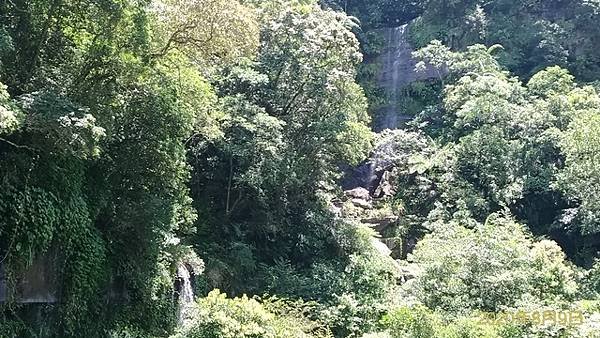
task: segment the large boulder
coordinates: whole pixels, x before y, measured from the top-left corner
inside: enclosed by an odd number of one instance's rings
[[[382,175],[378,185],[377,186],[374,191],[374,197],[379,198],[389,197],[394,196],[396,192],[395,183],[398,177],[398,172],[396,168],[389,171],[385,171]]]
[[[362,187],[358,187],[353,189],[345,191],[344,194],[348,197],[352,198],[353,199],[361,199],[367,201],[369,201],[371,198],[370,194],[368,190]]]
[[[382,231],[386,229],[390,226],[394,224],[398,221],[398,216],[392,215],[386,215],[388,216],[365,218],[361,219],[361,222],[367,225],[372,228],[376,231],[381,233]]]

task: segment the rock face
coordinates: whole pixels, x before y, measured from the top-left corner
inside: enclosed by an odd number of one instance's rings
[[[361,199],[367,201],[369,201],[371,198],[370,194],[368,190],[362,187],[358,187],[353,189],[345,191],[344,194],[349,197],[355,199]]]
[[[413,263],[408,263],[405,261],[397,261],[398,263],[401,279],[402,282],[404,283],[417,277],[418,277],[421,272],[420,268],[417,264]]]
[[[378,109],[377,114],[379,118],[374,121],[374,130],[379,131],[386,129],[395,129],[412,117],[403,114],[399,109],[399,91],[411,83],[416,81],[434,78],[438,76],[436,69],[432,67],[427,67],[421,71],[416,71],[415,68],[417,61],[411,56],[414,50],[409,41],[409,25],[407,24],[401,26],[382,29],[386,44],[382,54],[374,61],[381,65],[378,80],[379,85],[386,93],[389,100],[388,104],[383,106]]]
[[[344,190],[353,192],[360,188],[362,194],[366,190],[369,195],[379,198],[395,194],[393,183],[397,175],[394,169],[395,164],[402,155],[402,145],[397,144],[393,137],[388,137],[384,142],[380,142],[371,153],[368,159],[360,164],[356,168],[352,168],[347,171],[341,183]],[[394,133],[390,131],[385,134]]]
[[[23,271],[17,272],[18,277],[16,283],[16,290],[10,290],[6,281],[4,267],[0,263],[0,302],[7,301],[11,295],[17,303],[53,303],[57,302],[58,286],[59,281],[53,262],[54,257],[52,253],[36,257],[28,268]]]
[[[387,229],[389,227],[393,225],[398,221],[398,217],[394,215],[385,215],[387,216],[374,217],[362,218],[361,221],[362,223],[367,225],[372,228],[376,231],[380,233]]]
[[[364,186],[360,186],[345,190],[342,198],[333,199],[330,204],[330,210],[339,217],[350,217],[360,221],[360,223],[374,230],[377,235],[372,240],[373,247],[382,254],[388,256],[392,254],[392,248],[380,235],[393,225],[397,224],[398,217],[390,213],[390,211],[384,211],[377,207],[382,199],[393,196],[394,192],[394,181],[396,177],[388,171],[394,169],[392,160],[388,162],[389,156],[378,157],[377,148],[372,157],[365,165],[369,166],[372,176],[369,180],[365,179]],[[389,244],[394,243],[390,240]]]
[[[392,196],[396,193],[396,189],[394,185],[395,178],[397,180],[398,174],[396,168],[392,168],[392,169],[388,171],[384,171],[379,180],[379,183],[373,193],[373,195],[377,198]]]

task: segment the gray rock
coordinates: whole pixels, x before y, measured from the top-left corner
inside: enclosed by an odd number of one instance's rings
[[[389,197],[395,195],[396,191],[394,186],[397,175],[396,170],[389,171],[385,171],[382,175],[381,179],[377,187],[374,192],[374,196],[377,198]]]
[[[360,221],[372,228],[377,232],[381,232],[398,221],[398,217],[393,215],[382,217],[365,218]]]
[[[358,198],[354,198],[350,201],[356,206],[365,209],[372,209],[373,207],[371,203],[371,202],[368,201],[363,199]]]
[[[398,265],[401,279],[403,283],[405,283],[410,280],[414,279],[420,275],[420,269],[418,265],[414,263],[409,263],[405,261],[403,261],[397,260]]]
[[[392,252],[385,244],[378,239],[373,237],[372,239],[371,237],[371,242],[374,248],[382,255],[386,256],[390,256]]]
[[[345,195],[354,199],[361,199],[367,201],[369,201],[371,198],[370,194],[368,190],[362,187],[358,187],[351,190],[345,191]]]

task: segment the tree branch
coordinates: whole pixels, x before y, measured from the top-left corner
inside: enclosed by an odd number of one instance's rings
[[[0,141],[1,141],[18,149],[25,149],[34,152],[38,151],[37,150],[28,146],[24,145],[20,145],[8,140],[1,137],[0,136]]]

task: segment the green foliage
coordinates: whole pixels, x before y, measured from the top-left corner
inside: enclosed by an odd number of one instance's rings
[[[1,3],[1,71],[3,83],[0,93],[0,157],[2,161],[0,243],[3,266],[13,285],[18,285],[20,276],[35,260],[53,255],[46,269],[59,277],[58,304],[49,309],[47,326],[50,334],[63,337],[100,337],[117,327],[127,328],[140,336],[167,335],[175,325],[172,273],[171,266],[178,257],[164,253],[174,250],[167,240],[189,232],[196,217],[187,190],[189,170],[185,161],[185,141],[192,132],[194,123],[208,130],[212,123],[199,107],[211,103],[211,89],[185,58],[173,52],[166,61],[150,56],[150,35],[157,34],[159,22],[147,21],[151,11],[148,4],[122,2],[84,3],[39,1],[32,3]],[[1,311],[6,318],[21,317],[28,309],[11,303],[18,296],[14,288],[9,288],[9,305]],[[28,317],[22,325],[28,329],[40,325],[35,317]],[[189,68],[175,77],[172,69]]]
[[[153,32],[154,57],[161,57],[176,49],[182,51],[196,61],[207,62],[234,60],[242,56],[253,54],[258,45],[258,25],[253,8],[245,6],[237,1],[214,1],[210,2],[176,1],[167,0],[165,1],[155,1],[152,5],[152,12],[157,24]]]
[[[435,327],[436,323],[433,321],[436,319],[427,308],[421,307],[407,308],[409,307],[404,307],[398,309],[391,313],[386,314],[382,321],[383,326],[391,332],[391,338],[404,337],[408,336],[417,338],[434,337],[435,333]]]
[[[105,135],[105,129],[96,125],[96,119],[83,108],[77,107],[66,98],[51,92],[27,94],[20,96],[20,106],[27,116],[24,122],[28,125],[24,133],[35,133],[37,137],[43,140],[35,140],[44,144],[39,144],[39,148],[52,149],[56,152],[69,152],[74,156],[83,158],[97,156],[99,152],[98,144]]]
[[[322,2],[336,9],[343,10],[359,19],[364,30],[392,26],[398,26],[412,19],[421,13],[421,7],[418,1],[386,0],[365,1],[359,0],[322,0]]]
[[[572,120],[562,139],[562,145],[566,158],[565,168],[559,175],[559,185],[571,198],[580,202],[580,207],[565,217],[575,217],[581,225],[581,232],[586,233],[594,233],[598,231],[597,211],[599,207],[596,190],[599,186],[595,181],[597,166],[598,129],[600,124],[597,113],[597,108],[589,108],[584,110]],[[565,224],[572,223],[572,220],[565,220]]]
[[[514,170],[514,159],[519,150],[519,145],[505,138],[501,130],[493,127],[479,129],[469,135],[462,137],[456,148],[456,174],[476,190],[472,192],[486,202],[481,203],[467,204],[469,208],[477,219],[481,219],[500,206],[506,206],[512,204],[520,197],[522,188],[515,178],[518,174]]]
[[[593,186],[590,179],[575,179],[579,174],[586,175],[593,171],[577,166],[584,165],[585,160],[569,151],[577,152],[574,139],[585,137],[570,133],[575,130],[583,132],[583,122],[588,129],[594,124],[583,120],[598,108],[598,96],[592,87],[577,87],[568,71],[553,66],[536,74],[525,87],[517,79],[509,77],[493,56],[495,47],[469,46],[465,52],[452,52],[437,42],[415,54],[424,62],[448,68],[450,72],[444,81],[448,81],[444,91],[443,103],[422,112],[412,125],[445,144],[444,149],[450,149],[447,155],[449,167],[442,168],[446,175],[429,175],[430,179],[440,182],[439,186],[441,201],[452,209],[463,203],[469,214],[481,221],[490,213],[508,207],[527,220],[536,232],[555,227],[589,233],[594,232],[594,221],[590,212],[593,208],[593,198],[583,198],[583,192]],[[594,144],[586,141],[586,147]]]
[[[468,229],[456,224],[437,224],[436,230],[418,243],[413,259],[422,267],[422,273],[416,281],[416,294],[428,307],[459,313],[476,309],[491,312],[499,311],[504,306],[511,306],[520,300],[531,297],[538,302],[552,304],[573,299],[577,291],[574,271],[565,261],[565,256],[555,242],[547,241],[533,243],[522,226],[508,219],[491,216],[484,225],[479,225],[474,229]]]
[[[445,317],[439,313],[434,312],[421,305],[412,305],[393,309],[386,314],[381,322],[387,336],[385,337],[399,338],[412,337],[456,338],[469,337],[490,338],[505,337],[499,334],[500,328],[492,324],[483,323],[480,319],[473,316],[453,317]]]
[[[280,9],[266,16],[261,27],[261,46],[256,60],[242,60],[225,68],[215,79],[221,116],[215,119],[219,135],[194,135],[190,143],[189,159],[193,167],[191,186],[196,208],[201,216],[197,224],[196,248],[207,263],[207,275],[202,278],[205,290],[220,288],[234,295],[249,290],[258,294],[268,290],[274,274],[283,271],[289,272],[288,280],[303,279],[312,265],[322,261],[337,270],[344,266],[349,253],[339,248],[345,245],[337,240],[341,231],[328,209],[323,191],[334,185],[339,173],[338,164],[343,163],[356,163],[362,159],[370,146],[372,136],[367,125],[366,102],[362,89],[355,83],[355,67],[361,59],[356,38],[351,30],[355,23],[342,13],[323,9],[315,5],[298,5]],[[302,290],[302,284],[279,281],[277,292],[314,299],[314,291]]]
[[[21,118],[19,110],[16,110],[10,99],[10,95],[6,91],[6,86],[0,82],[0,134],[5,134],[10,133],[16,130],[20,123],[20,118]]]
[[[593,46],[597,43],[597,29],[589,23],[597,20],[598,12],[597,3],[592,1],[506,1],[502,0],[486,1],[424,1],[416,2],[420,16],[411,22],[411,41],[419,49],[434,40],[442,41],[454,50],[464,50],[469,46],[479,43],[491,44],[500,44],[506,48],[499,56],[502,64],[519,76],[529,77],[545,67],[556,65],[566,67],[579,78],[585,81],[592,81],[597,77],[598,69],[594,64],[599,55]]]
[[[355,336],[372,329],[385,310],[394,294],[393,284],[397,274],[394,263],[387,257],[383,258],[376,253],[372,253],[368,255],[351,255],[349,264],[345,266],[343,272],[337,276],[328,270],[321,270],[316,279],[326,282],[323,287],[333,295],[332,299],[325,303],[328,307],[322,311],[322,315],[337,336]]]
[[[597,305],[593,302],[589,304],[575,304],[585,308],[584,312],[587,319],[583,323],[575,325],[553,324],[549,321],[545,324],[527,322],[519,323],[514,321],[504,322],[494,322],[484,319],[483,314],[475,312],[469,315],[461,316],[446,316],[441,313],[432,311],[421,305],[405,306],[391,310],[382,321],[382,328],[386,330],[370,335],[364,335],[363,338],[378,337],[423,337],[446,338],[478,337],[484,338],[549,337],[592,337],[598,333],[598,329],[593,327],[597,324],[597,320],[588,314]],[[544,309],[536,309],[540,316]],[[568,309],[566,313],[568,318]]]
[[[568,71],[557,66],[553,66],[537,73],[528,81],[527,86],[531,94],[543,97],[547,97],[567,93],[574,89],[574,78]]]
[[[583,284],[584,293],[587,293],[588,298],[591,299],[597,298],[596,295],[600,293],[600,264],[597,259],[590,268],[587,272],[582,284]]]
[[[301,313],[289,311],[285,313],[281,307],[289,307],[289,310],[294,310],[294,305],[290,303],[286,305],[280,302],[271,303],[267,300],[266,306],[254,298],[249,298],[245,295],[238,298],[228,299],[225,294],[221,294],[219,290],[214,290],[198,302],[196,312],[191,320],[185,324],[180,333],[173,337],[190,338],[213,338],[222,337],[226,338],[251,337],[271,338],[282,337],[329,337],[327,330],[321,330],[310,320],[303,317]],[[268,308],[277,308],[278,314],[271,312]]]
[[[3,241],[3,246],[9,246],[14,245],[14,250],[15,256],[22,260],[21,264],[25,265],[32,262],[34,253],[47,250],[53,238],[55,229],[59,226],[60,216],[56,214],[58,209],[56,198],[52,195],[38,188],[27,187],[26,191],[19,191],[4,189],[2,199],[3,203],[1,208],[3,217],[2,235]],[[21,213],[14,213],[17,209]]]
[[[576,84],[597,77],[597,5],[592,1],[338,1],[334,0],[208,1],[0,1],[0,259],[8,287],[8,300],[0,309],[0,336],[113,337],[356,337],[368,332],[384,337],[455,337],[588,336],[596,333],[598,303],[583,298],[598,298],[598,263],[589,270],[574,268],[554,238],[571,257],[595,258],[600,209],[597,162],[600,100],[594,87]],[[399,25],[419,16],[410,26],[419,67],[430,65],[438,71],[436,81],[414,83],[402,90],[399,107],[418,116],[403,131],[387,132],[375,139],[369,128],[367,109],[384,101],[375,83],[379,71],[377,63],[360,64],[363,58],[372,62],[383,47],[382,35],[369,28]],[[362,162],[376,140],[375,157],[393,196],[368,196],[375,209],[337,210],[332,201],[339,193],[340,168]],[[476,320],[481,311],[580,307],[593,320],[579,327],[522,325],[489,325]],[[56,305],[18,305],[20,276],[40,260],[60,278]],[[201,296],[178,328],[177,269],[184,265],[194,269],[192,284]],[[378,252],[376,235],[393,236],[403,256],[412,251],[411,240],[420,240],[408,261],[400,263]],[[364,217],[399,216],[379,235],[362,223]],[[269,293],[277,296],[228,298],[212,288],[220,288],[232,296]]]
[[[395,294],[395,282],[397,275],[394,262],[388,257],[383,257],[372,248],[371,239],[372,234],[351,224],[345,224],[346,229],[339,233],[339,242],[349,255],[346,261],[340,262],[323,260],[315,263],[310,268],[303,271],[297,271],[288,262],[279,262],[272,267],[268,267],[264,273],[269,284],[266,290],[272,294],[284,295],[288,297],[318,301],[319,305],[312,311],[312,315],[321,319],[333,332],[335,336],[356,336],[373,328],[383,313]]]

